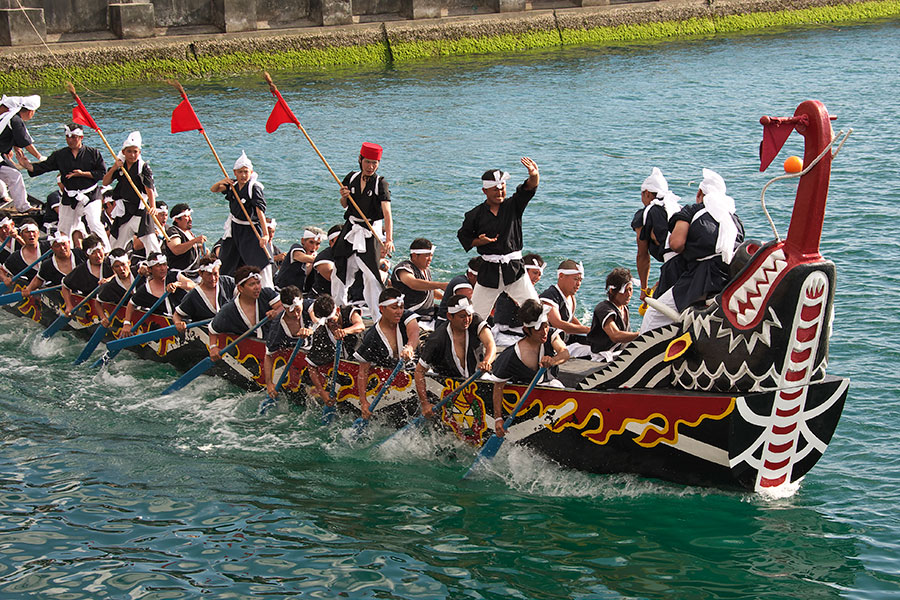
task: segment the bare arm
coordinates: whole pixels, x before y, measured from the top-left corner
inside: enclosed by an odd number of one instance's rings
[[[504,420],[502,416],[503,414],[502,404],[503,394],[505,387],[505,382],[498,382],[493,384],[493,414],[495,418],[495,433],[500,437],[504,437],[506,431],[503,425]]]
[[[649,287],[650,256],[649,251],[649,242],[646,240],[641,240],[639,230],[637,236],[637,247],[636,266],[640,280],[641,290],[640,300],[645,299],[645,292]]]
[[[685,245],[690,224],[686,221],[678,221],[673,229],[669,238],[669,245],[672,251],[679,253],[683,252]]]
[[[557,307],[551,304],[544,303],[551,308],[548,314],[548,319],[550,326],[568,333],[577,334],[585,334],[589,332],[590,328],[577,322],[566,321],[562,320]]]
[[[413,274],[406,270],[399,270],[397,275],[401,282],[411,289],[418,291],[443,290],[447,287],[447,282],[442,282],[428,281],[416,278]]]
[[[620,330],[617,326],[614,319],[609,318],[603,328],[609,338],[616,343],[626,343],[635,339],[639,334],[638,332],[624,331]]]
[[[479,363],[478,368],[485,372],[490,372],[492,369],[492,365],[496,355],[496,345],[489,327],[485,326],[479,333],[479,338],[484,347],[484,359]]]
[[[359,364],[357,379],[357,391],[363,418],[368,418],[372,415],[369,409],[369,403],[366,395],[367,389],[367,383],[369,372],[369,363],[363,362]]]
[[[428,399],[425,380],[425,376],[426,368],[420,363],[416,365],[414,376],[417,394],[419,399],[422,415],[429,419],[433,414],[433,406]]]

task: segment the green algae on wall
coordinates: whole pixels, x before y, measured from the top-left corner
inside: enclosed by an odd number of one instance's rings
[[[661,4],[649,10],[638,4],[616,13],[567,11],[548,13],[524,13],[493,20],[488,19],[420,25],[395,22],[379,31],[346,29],[337,34],[276,35],[245,40],[209,41],[196,43],[178,42],[164,46],[123,49],[113,46],[56,54],[51,61],[45,53],[18,56],[6,61],[5,71],[0,73],[0,88],[9,94],[43,88],[60,88],[68,79],[83,87],[178,78],[188,79],[271,70],[322,70],[343,66],[378,66],[453,55],[504,53],[566,45],[616,43],[662,39],[671,39],[790,26],[866,21],[900,16],[900,0],[890,0],[796,7],[788,10],[760,10],[784,4],[759,0],[750,6],[712,0],[706,4],[677,9]],[[120,59],[125,53],[132,58]]]

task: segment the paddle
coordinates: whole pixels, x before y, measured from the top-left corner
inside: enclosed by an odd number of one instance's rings
[[[38,263],[45,259],[52,253],[52,249],[48,250],[27,266],[18,273],[11,278],[10,283],[13,284],[17,280],[24,275],[33,267]],[[2,282],[0,282],[0,293],[4,293],[8,291],[8,287]]]
[[[476,372],[444,397],[440,402],[433,407],[433,411],[437,411],[454,398],[468,386],[482,375],[483,371],[477,370]],[[387,442],[424,423],[426,417],[422,414],[420,414],[402,428],[384,440],[381,444],[385,444]]]
[[[280,391],[286,380],[291,366],[306,339],[301,337],[297,341],[282,372],[277,381],[275,387],[276,393]],[[276,398],[267,394],[265,399],[260,403],[259,410],[259,415],[265,415],[269,408],[276,403]]]
[[[80,354],[72,364],[78,365],[87,360],[102,340],[109,328],[100,324],[97,328]],[[130,297],[132,292],[138,283],[143,280],[142,275],[134,278],[133,282],[117,304],[110,315],[110,321],[119,311],[123,307]]]
[[[3,306],[19,302],[24,298],[21,290],[16,292],[0,295],[0,306]],[[39,295],[48,292],[60,290],[63,284],[58,285],[44,288],[40,288],[32,291],[30,295],[33,296]]]
[[[51,325],[46,328],[42,334],[43,339],[49,339],[61,330],[74,317],[78,310],[94,297],[95,297],[100,290],[101,287],[98,283],[98,286],[73,308],[69,315],[61,314]]]
[[[472,465],[462,478],[467,479],[479,465],[486,461],[491,459],[496,455],[504,441],[505,437],[497,436],[495,432],[482,447],[480,451]],[[512,424],[516,416],[535,387],[547,370],[545,367],[540,367],[523,395],[503,424],[504,430],[508,429]]]
[[[303,134],[339,186],[343,188],[343,184],[297,118],[290,109],[278,90],[271,78],[268,72],[264,72],[264,78],[270,87],[270,91],[275,97],[277,102],[276,107],[281,107],[286,114],[284,116],[297,126]],[[380,237],[375,231],[368,219],[355,201],[352,196],[347,199],[373,235],[376,253],[378,257],[382,256],[382,248],[383,244]],[[267,122],[266,129],[270,133],[276,130],[278,126],[289,121],[282,121],[275,124],[275,128],[270,130],[270,123]],[[274,110],[270,120],[272,120],[272,116],[277,116]]]
[[[138,330],[141,326],[165,300],[170,293],[166,290],[153,304],[136,323],[134,323],[129,332],[133,333]],[[91,368],[97,368],[113,360],[122,349],[111,351],[108,344],[107,346],[107,351],[91,365]]]
[[[179,333],[175,325],[163,327],[109,342],[107,345],[108,350],[115,351],[128,348],[136,345],[145,344],[165,338],[174,336]],[[185,324],[185,330],[204,326],[210,323],[212,318]]]
[[[0,252],[2,252],[6,247],[12,238],[12,235],[9,235],[3,242],[0,246]]]
[[[204,373],[214,366],[214,362],[211,358],[207,356],[162,392],[161,395],[167,395],[183,388],[200,375]],[[255,325],[249,329],[221,350],[220,354],[223,355],[232,349],[240,342],[270,320],[268,316],[262,319]]]
[[[337,339],[335,345],[336,349],[331,380],[329,386],[329,397],[332,401],[332,405],[324,404],[322,412],[322,422],[326,425],[330,424],[334,419],[336,412],[336,408],[334,404],[336,397],[336,384],[342,349],[342,339]]]
[[[390,387],[396,377],[402,369],[405,361],[401,358],[388,378],[382,385],[369,407],[370,412],[374,412],[378,404],[385,393]],[[352,426],[352,432],[355,437],[361,435],[368,425],[369,418],[358,417],[354,422]]]

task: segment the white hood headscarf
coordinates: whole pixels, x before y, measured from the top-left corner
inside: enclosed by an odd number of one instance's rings
[[[723,178],[717,173],[708,169],[703,169],[703,180],[699,187],[704,194],[703,203],[706,210],[719,224],[719,229],[716,250],[726,264],[730,264],[733,258],[738,230],[732,217],[736,210],[734,199],[726,194],[726,186]]]
[[[7,112],[0,116],[0,134],[8,127],[11,120],[22,108],[30,110],[37,110],[40,106],[41,98],[38,94],[24,97],[8,96],[4,95],[0,99],[0,105],[7,107]]]
[[[233,170],[237,170],[246,167],[253,171],[253,167],[252,163],[243,150],[241,156],[234,162]]]
[[[644,211],[643,218],[645,224],[646,222],[647,214],[651,206],[662,206],[666,211],[668,219],[681,210],[680,203],[681,198],[675,194],[669,189],[667,181],[659,168],[653,167],[650,175],[644,181],[641,187],[641,191],[649,191],[656,194],[656,198],[649,203]]]

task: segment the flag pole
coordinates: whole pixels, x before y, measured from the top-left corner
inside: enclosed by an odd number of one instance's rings
[[[294,123],[296,124],[339,186],[343,188],[343,183],[337,176],[326,160],[295,115],[288,109]],[[349,201],[362,219],[377,241],[378,246],[381,244],[380,237],[375,231],[368,219],[353,198],[349,196]],[[280,102],[287,108],[286,104],[268,72],[263,73],[264,78],[268,84],[271,92],[278,102]]]
[[[138,189],[124,165],[120,167],[120,172],[123,173],[134,191],[141,200],[145,208],[150,215],[156,227],[167,242],[171,240],[157,219],[155,215],[150,212],[151,208],[142,194]],[[87,114],[87,111],[80,99],[72,83],[66,82],[67,89],[81,109]],[[114,161],[117,160],[117,154],[112,148],[105,137],[101,129],[94,123],[94,128],[97,132],[109,151],[114,156]],[[93,122],[92,116],[91,121]]]
[[[222,172],[225,176],[235,198],[252,230],[257,238],[269,261],[273,261],[272,256],[267,247],[263,243],[259,231],[253,226],[251,218],[243,202],[241,201],[236,188],[212,144],[210,139],[201,124],[199,130],[206,141]],[[183,99],[190,105],[189,101],[183,88],[178,80],[169,80],[169,83],[178,90]],[[266,223],[261,223],[260,227],[266,226]],[[199,125],[199,119],[197,121]]]

